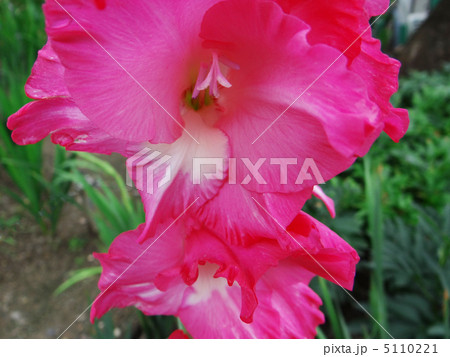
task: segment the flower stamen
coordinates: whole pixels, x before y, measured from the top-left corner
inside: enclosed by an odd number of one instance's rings
[[[209,87],[209,95],[214,98],[218,98],[219,96],[218,83],[224,87],[229,88],[233,85],[226,79],[221,70],[218,57],[216,53],[213,53],[213,60],[208,73],[208,66],[204,64],[201,65],[196,83],[192,94],[192,98],[196,98],[199,94],[202,91]]]

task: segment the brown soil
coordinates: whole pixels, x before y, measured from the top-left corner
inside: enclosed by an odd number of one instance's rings
[[[88,218],[77,208],[69,204],[65,205],[55,237],[43,233],[30,215],[18,204],[6,195],[0,193],[0,222],[13,218],[18,219],[12,226],[0,228],[0,338],[56,338],[88,307],[98,293],[96,276],[73,286],[58,296],[54,294],[56,288],[68,278],[72,270],[98,265],[91,253],[96,250],[96,235],[89,223]],[[67,338],[87,338],[95,336],[95,328],[89,323],[89,310],[61,336]],[[131,310],[114,311],[114,320],[127,321],[122,324],[129,326],[131,322],[136,320],[135,312]],[[0,184],[10,186],[11,182],[1,167],[0,170]],[[116,328],[118,337],[121,332]]]

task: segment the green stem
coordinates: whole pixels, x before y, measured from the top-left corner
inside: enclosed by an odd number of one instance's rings
[[[370,290],[370,302],[374,317],[386,330],[387,328],[387,317],[383,279],[383,243],[384,239],[383,230],[383,221],[381,197],[382,190],[381,187],[381,175],[377,171],[369,155],[364,158],[364,169],[366,200],[366,206],[368,218],[368,226],[371,243],[374,268],[372,272]],[[373,326],[374,330],[380,338],[389,338],[388,334],[374,321]]]
[[[330,322],[333,333],[335,338],[340,339],[344,338],[344,334],[341,328],[341,324],[340,324],[338,315],[335,308],[330,295],[326,280],[319,277],[318,279],[321,292],[321,296],[323,299],[324,304],[327,316]]]

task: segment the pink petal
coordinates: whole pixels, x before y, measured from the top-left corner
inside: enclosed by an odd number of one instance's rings
[[[312,27],[307,37],[311,43],[324,43],[340,50],[349,60],[350,69],[361,76],[367,86],[370,99],[377,104],[380,109],[380,119],[385,125],[384,130],[394,141],[398,141],[405,133],[408,127],[409,121],[406,110],[393,108],[389,101],[392,94],[397,90],[398,82],[398,74],[400,63],[381,52],[379,41],[372,38],[369,20],[371,16],[379,15],[389,8],[389,0],[338,0],[334,1],[322,0],[306,0],[302,1],[290,0],[277,0],[286,12],[298,17]],[[363,156],[378,135],[375,135],[359,153]]]
[[[212,284],[211,278],[214,268],[210,265],[200,268],[200,275],[191,292],[187,295],[180,313],[180,318],[188,330],[194,338],[314,338],[317,325],[324,322],[323,316],[319,309],[321,302],[318,297],[307,285],[312,275],[286,262],[275,268],[270,269],[256,285],[256,290],[259,300],[259,305],[255,312],[253,322],[249,324],[242,322],[238,317],[237,312],[239,308],[239,288],[235,285],[229,287],[219,281]]]
[[[356,251],[347,243],[329,228],[305,213],[301,212],[287,229],[293,238],[291,241],[291,249],[298,252],[299,256],[296,258],[296,262],[308,270],[344,288],[351,290],[353,286],[356,265],[359,261],[359,257]]]
[[[64,69],[58,57],[52,48],[49,40],[45,46],[38,52],[38,58],[33,66],[31,75],[27,81],[25,87],[25,91],[28,97],[35,99],[42,99],[54,97],[69,97],[70,95],[64,81]]]
[[[162,226],[156,237],[142,245],[137,243],[137,239],[144,228],[144,225],[139,226],[136,230],[123,233],[116,238],[112,244],[107,254],[93,254],[102,263],[103,271],[99,283],[99,287],[102,292],[94,302],[91,312],[91,320],[99,318],[110,309],[114,307],[122,307],[134,305],[147,314],[176,314],[183,297],[184,285],[178,276],[178,284],[173,285],[173,294],[168,295],[157,289],[154,282],[159,272],[169,269],[181,262],[183,250],[183,225],[176,224],[168,228],[168,225]],[[168,230],[163,235],[163,228]]]
[[[313,44],[323,43],[338,49],[342,52],[347,50],[345,54],[351,62],[360,52],[360,47],[361,39],[358,39],[360,32],[358,32],[364,25],[367,21],[363,6],[365,0],[336,0],[332,1],[326,0],[304,0],[300,1],[294,0],[277,0],[285,12],[291,14],[300,18],[312,28],[308,34],[308,40]],[[354,45],[350,46],[355,41]]]
[[[217,124],[229,137],[232,149],[231,157],[238,157],[238,182],[242,182],[247,172],[239,158],[249,158],[253,164],[260,158],[298,158],[298,164],[289,166],[287,184],[280,183],[279,169],[270,165],[263,166],[260,172],[268,184],[262,184],[252,180],[246,186],[249,190],[261,192],[293,192],[311,188],[320,181],[317,176],[300,184],[295,184],[300,168],[306,159],[312,158],[324,180],[330,179],[350,166],[367,140],[372,140],[372,131],[379,131],[382,124],[378,122],[378,109],[369,98],[364,82],[348,69],[345,56],[335,63],[332,71],[328,71],[293,105],[294,100],[316,80],[339,55],[339,51],[325,45],[312,45],[307,41],[308,26],[298,18],[283,13],[280,7],[274,3],[230,0],[213,6],[204,16],[201,35],[205,40],[204,45],[213,49],[240,66],[240,71],[231,71],[228,79],[234,86],[223,91],[220,100],[221,105],[227,109]],[[252,145],[253,141],[291,104],[293,104],[262,137]]]
[[[313,195],[318,198],[324,203],[328,210],[332,218],[335,218],[336,215],[334,201],[328,196],[325,193],[320,186],[314,186]]]
[[[279,260],[285,257],[288,253],[281,250],[276,242],[272,240],[262,240],[248,247],[234,246],[228,245],[217,237],[205,231],[194,232],[187,237],[185,259],[182,274],[186,283],[191,284],[197,280],[199,274],[198,267],[199,264],[212,263],[219,266],[214,275],[215,278],[221,277],[225,278],[231,287],[236,280],[241,289],[242,300],[240,317],[243,321],[248,323],[252,321],[252,317],[258,303],[255,291],[255,284],[268,268],[277,265]]]
[[[272,290],[271,297],[271,306],[280,316],[280,327],[283,337],[288,338],[314,338],[316,334],[316,329],[318,325],[325,322],[324,316],[319,308],[322,303],[321,300],[308,285],[313,275],[300,267],[296,263],[288,259],[283,261],[277,267],[268,270],[261,280],[261,285],[265,284],[266,291]],[[255,321],[259,322],[259,311],[255,311]],[[260,326],[268,326],[268,319]],[[259,297],[259,286],[257,284],[257,292]]]
[[[206,202],[215,196],[226,180],[228,165],[229,149],[228,138],[218,129],[207,126],[203,121],[201,116],[192,110],[187,110],[184,114],[189,132],[198,142],[193,141],[188,134],[184,133],[180,139],[171,144],[148,145],[144,146],[148,152],[143,155],[141,151],[127,160],[128,170],[140,193],[143,201],[146,214],[146,228],[143,232],[142,239],[153,234],[156,226],[169,217],[175,218],[179,215],[190,205],[195,201],[195,207],[202,207]],[[198,171],[194,167],[194,160],[199,159],[217,159],[222,164],[212,168],[207,165],[201,165]],[[170,169],[168,182],[160,186],[159,185]],[[199,181],[194,183],[194,170],[200,174]],[[167,161],[159,162],[165,157]],[[138,183],[143,181],[144,185]]]
[[[286,238],[277,222],[286,227],[297,215],[304,204],[311,196],[311,190],[305,190],[301,192],[287,194],[281,193],[264,193],[250,192],[242,185],[225,183],[214,197],[203,205],[193,207],[189,213],[209,229],[232,244],[248,245],[261,237],[278,239],[282,245],[286,245]]]
[[[125,156],[132,152],[134,145],[126,141],[115,139],[105,132],[94,125],[83,115],[72,99],[64,81],[64,69],[57,55],[54,51],[49,40],[45,46],[39,51],[37,59],[33,67],[32,72],[25,86],[26,95],[39,101],[29,103],[8,119],[8,126],[13,132],[12,137],[15,142],[21,145],[33,144],[41,140],[50,134],[52,139],[53,143],[63,146],[68,150],[92,152],[107,154],[118,152]]]
[[[103,10],[99,10],[94,3],[70,0],[60,0],[61,8],[55,1],[47,1],[44,7],[47,23],[46,29],[53,47],[65,69],[65,81],[74,100],[84,114],[96,125],[114,137],[132,141],[171,142],[181,135],[183,122],[179,110],[184,91],[191,86],[189,73],[195,70],[201,53],[200,43],[198,37],[202,15],[208,7],[217,1],[184,0],[168,1],[147,1],[125,2],[118,0],[111,0]],[[89,32],[90,36],[81,28],[79,23]],[[176,14],[176,16],[167,16],[163,14]],[[65,11],[70,13],[73,19]]]
[[[384,130],[394,141],[398,142],[407,131],[409,124],[408,112],[404,109],[397,109],[392,106],[389,101],[392,94],[396,92],[398,88],[398,75],[400,67],[400,63],[396,60],[389,57],[381,52],[381,45],[379,41],[371,38],[369,34],[365,35],[361,48],[361,54],[353,62],[350,68],[364,79],[369,89],[369,93],[371,100],[375,102],[381,109],[380,116],[385,125]]]
[[[33,144],[41,140],[50,134],[54,143],[65,147],[69,150],[83,151],[110,154],[113,152],[118,152],[125,156],[132,149],[132,145],[126,141],[114,139],[91,123],[80,111],[70,98],[58,97],[40,100],[29,103],[9,118],[7,124],[9,129],[13,131],[12,135],[13,141],[20,145],[24,145]]]
[[[240,303],[240,289],[236,284],[230,287],[224,278],[213,278],[213,273],[215,269],[214,265],[208,264],[200,269],[200,273],[197,280],[187,293],[179,313],[180,319],[193,338],[197,339],[204,338],[251,338],[252,334],[245,329],[248,325],[241,321],[239,317]]]
[[[390,0],[365,0],[365,2],[364,6],[366,11],[369,16],[376,16],[381,14],[387,10],[389,6]]]

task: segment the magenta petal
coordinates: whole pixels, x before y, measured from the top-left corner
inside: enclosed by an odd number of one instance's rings
[[[390,103],[390,97],[398,90],[398,75],[400,67],[400,63],[396,60],[389,57],[381,52],[381,42],[371,38],[367,33],[361,45],[361,54],[355,59],[350,68],[361,76],[365,81],[369,89],[370,98],[380,107],[380,118],[385,124],[384,130],[394,141],[398,142],[407,131],[409,124],[408,112],[404,109],[395,109]]]
[[[48,99],[40,100],[29,103],[22,108],[8,119],[8,128],[13,131],[12,137],[15,142],[20,145],[24,145],[33,144],[41,140],[50,134],[54,143],[65,147],[69,150],[83,151],[110,154],[114,151],[126,156],[131,148],[130,144],[126,141],[114,139],[104,132],[93,125],[80,111],[75,105],[71,99],[62,97],[56,97]]]
[[[207,126],[196,112],[189,110],[183,116],[189,124],[187,127],[190,133],[195,136],[197,142],[193,141],[191,137],[185,133],[178,140],[171,144],[162,144],[156,145],[148,144],[127,160],[127,168],[143,200],[146,216],[146,228],[143,232],[142,239],[151,236],[158,225],[169,217],[176,218],[191,204],[196,203],[190,210],[203,207],[207,201],[213,198],[225,183],[228,169],[229,145],[227,136],[218,129]],[[203,160],[219,160],[220,164],[211,169],[208,165],[200,165],[194,169],[196,159]],[[199,174],[200,177],[194,178],[194,173]]]
[[[173,267],[182,259],[182,237],[184,233],[182,226],[176,224],[167,229],[167,225],[161,227],[155,238],[141,245],[136,242],[144,227],[140,225],[136,230],[123,233],[116,238],[112,244],[107,254],[94,254],[103,266],[103,272],[99,282],[99,287],[102,292],[96,299],[91,310],[91,320],[99,318],[112,307],[123,307],[131,305],[135,305],[145,313],[150,314],[176,314],[183,297],[184,285],[178,276],[179,284],[175,284],[174,293],[170,295],[165,294],[156,287],[154,282],[158,274]],[[168,230],[162,236],[163,228]]]
[[[313,195],[318,198],[324,203],[328,210],[332,218],[335,218],[336,215],[334,201],[328,196],[325,193],[320,186],[314,186]]]
[[[307,286],[312,274],[283,262],[280,266],[270,269],[256,285],[256,290],[259,300],[259,304],[254,314],[253,322],[248,324],[241,321],[236,313],[239,308],[239,287],[235,285],[227,288],[224,281],[210,282],[214,267],[209,265],[200,268],[199,280],[193,285],[193,291],[188,294],[183,307],[180,311],[180,317],[187,329],[194,338],[314,338],[317,325],[324,322],[323,314],[318,310],[321,303],[320,298]]]
[[[385,125],[384,130],[394,141],[398,141],[406,132],[409,122],[407,110],[393,108],[389,101],[391,96],[397,89],[400,63],[381,52],[380,42],[371,37],[371,29],[369,25],[369,20],[371,16],[379,15],[388,9],[390,0],[338,0],[334,1],[322,0],[306,0],[302,1],[290,0],[277,0],[286,12],[296,16],[306,22],[311,27],[308,38],[311,43],[323,43],[338,49],[349,59],[349,68],[361,77],[368,89],[369,97],[380,109],[380,116],[379,121]],[[364,155],[378,135],[371,137],[365,147],[359,151],[359,155]]]
[[[195,232],[187,238],[185,260],[183,271],[183,277],[186,282],[191,284],[198,278],[198,264],[213,263],[219,266],[214,275],[215,278],[221,277],[225,278],[230,286],[236,281],[241,288],[242,296],[241,319],[248,323],[252,321],[253,313],[257,306],[258,302],[255,292],[255,285],[258,280],[270,266],[278,265],[278,261],[288,254],[282,251],[275,241],[266,240],[257,242],[253,245],[247,247],[235,246],[229,246],[217,237],[205,231]]]
[[[325,322],[325,318],[319,308],[322,303],[321,300],[312,289],[308,287],[309,282],[313,275],[300,267],[296,263],[288,259],[283,261],[275,268],[269,269],[261,280],[261,284],[257,285],[257,293],[259,293],[259,286],[265,284],[265,291],[271,291],[271,306],[279,315],[280,324],[279,328],[282,332],[283,338],[314,338],[316,334],[316,329],[318,325]],[[260,310],[255,311],[255,322],[260,322]],[[268,318],[261,327],[269,325]],[[274,332],[275,337],[280,332]]]
[[[311,28],[308,37],[309,42],[313,44],[323,43],[338,49],[342,52],[346,51],[345,55],[351,62],[360,52],[360,47],[361,39],[358,39],[360,33],[360,29],[367,21],[363,8],[364,0],[304,0],[300,1],[294,0],[277,0],[285,12],[291,14],[300,18],[308,24]],[[354,45],[350,46],[354,41]]]
[[[27,81],[25,87],[25,91],[28,97],[35,99],[42,99],[56,97],[69,97],[70,95],[64,81],[64,69],[58,57],[52,48],[49,40],[46,45],[38,52],[38,58],[33,66],[31,75]]]
[[[187,0],[165,1],[143,1],[125,2],[117,0],[111,0],[103,10],[99,10],[94,3],[69,0],[59,0],[60,5],[53,1],[47,1],[44,7],[47,23],[46,29],[53,47],[65,69],[65,81],[72,97],[81,110],[94,124],[114,137],[133,141],[172,142],[181,135],[183,123],[180,113],[180,102],[184,96],[184,91],[191,86],[189,75],[195,64],[201,50],[198,34],[203,13],[214,1]],[[165,16],[162,22],[162,14],[176,14],[176,16]]]
[[[378,119],[379,109],[370,99],[364,81],[348,68],[345,56],[336,61],[340,54],[338,50],[323,44],[311,45],[307,38],[309,25],[297,17],[285,14],[276,3],[232,0],[214,5],[206,14],[203,21],[201,36],[205,39],[204,46],[218,52],[240,66],[239,71],[231,71],[228,79],[233,86],[222,92],[220,103],[226,110],[217,125],[229,136],[232,150],[231,156],[238,158],[237,181],[242,182],[248,173],[240,158],[247,158],[253,163],[262,158],[297,158],[297,165],[289,165],[287,184],[281,184],[279,168],[269,165],[262,166],[260,172],[266,182],[251,181],[245,184],[248,190],[260,192],[295,192],[302,191],[331,178],[349,167],[362,150],[373,137],[372,132],[379,132],[381,124]],[[296,184],[300,168],[307,159],[312,159],[321,175],[310,180]],[[332,70],[323,73],[331,63],[335,63]],[[303,96],[296,100],[303,92]]]
[[[301,212],[287,229],[292,239],[291,249],[299,253],[299,257],[296,261],[300,265],[313,273],[318,275],[344,288],[351,290],[353,287],[356,265],[359,261],[359,257],[356,251],[347,243],[335,233],[326,226],[305,213]]]
[[[243,185],[235,184],[225,184],[214,197],[203,205],[192,207],[191,214],[206,227],[231,244],[248,245],[262,237],[278,239],[282,245],[286,245],[284,236],[279,224],[285,227],[295,218],[304,204],[311,196],[311,190],[288,194],[282,193],[260,193],[248,191]]]
[[[380,15],[387,10],[389,6],[390,0],[365,0],[364,7],[366,11],[369,16],[375,16]]]

